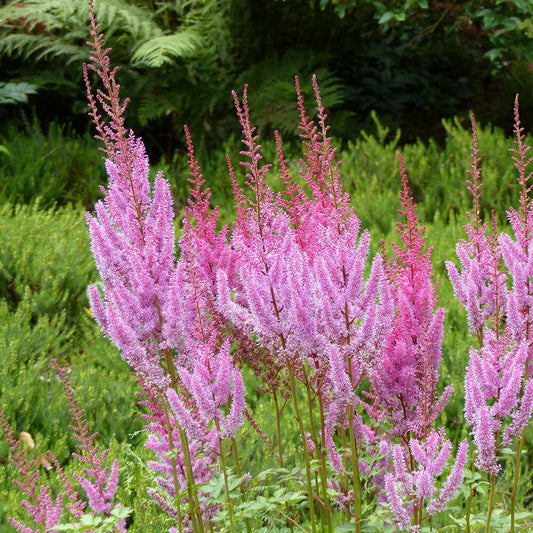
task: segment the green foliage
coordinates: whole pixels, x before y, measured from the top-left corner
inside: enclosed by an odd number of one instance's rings
[[[109,531],[113,531],[115,526],[116,526],[130,515],[132,509],[119,505],[112,509],[109,517],[104,517],[88,513],[81,516],[78,522],[74,523],[59,525],[54,527],[54,530],[59,531],[69,531],[77,533],[85,532],[98,533],[105,533]]]
[[[471,209],[471,198],[465,187],[466,170],[470,168],[471,160],[470,146],[471,130],[458,119],[442,121],[446,133],[445,146],[441,149],[433,140],[426,144],[419,140],[415,143],[400,146],[401,134],[398,130],[392,138],[388,131],[373,114],[377,133],[371,134],[364,132],[355,143],[349,142],[339,155],[339,159],[343,161],[343,176],[346,189],[351,195],[357,212],[366,227],[377,228],[380,233],[385,234],[393,227],[397,215],[391,205],[400,206],[396,198],[400,180],[397,158],[394,152],[400,151],[404,158],[409,177],[410,187],[419,206],[418,213],[423,221],[432,222],[438,215],[446,223],[451,213],[465,213]],[[517,193],[516,173],[507,150],[512,147],[512,142],[497,128],[479,126],[478,136],[484,186],[481,202],[482,209],[487,216],[493,210],[498,220],[505,221],[505,210],[514,203]],[[533,142],[530,136],[525,142]]]
[[[16,83],[9,83],[0,82],[0,105],[4,104],[27,103],[28,101],[28,95],[32,94],[36,94],[38,86],[24,82]]]
[[[88,3],[83,0],[29,0],[23,3],[14,1],[0,8],[0,23],[6,30],[0,40],[0,52],[9,55],[14,55],[38,61],[43,59],[60,58],[68,62],[82,62],[87,58],[87,52],[85,42],[87,38]],[[149,10],[121,0],[112,0],[100,1],[96,0],[95,4],[102,28],[110,38],[116,33],[120,34],[125,33],[135,40],[149,39],[159,32],[159,28],[154,22]]]
[[[165,144],[174,136],[178,117],[189,108],[197,110],[186,120],[191,123],[199,115],[198,98],[202,92],[201,100],[205,105],[206,97],[228,102],[227,96],[229,92],[221,93],[220,62],[224,56],[226,28],[221,22],[226,12],[225,3],[215,0],[196,2],[156,2],[117,0],[96,0],[94,4],[98,17],[101,31],[105,31],[107,41],[112,48],[114,61],[122,64],[121,81],[134,101],[140,104],[133,112],[141,125],[153,119],[168,128],[167,117],[171,117],[171,130],[166,135]],[[0,6],[0,60],[7,64],[4,72],[14,81],[29,83],[43,91],[66,92],[65,79],[74,82],[68,87],[69,97],[75,99],[71,106],[79,113],[85,113],[85,94],[80,83],[82,62],[87,60],[87,34],[88,4],[86,0],[32,0],[22,3],[14,0],[5,6]],[[156,131],[152,142],[157,145],[161,133]],[[64,113],[65,101],[56,103],[60,106],[59,113]]]
[[[249,93],[250,106],[254,113],[254,124],[260,131],[262,136],[276,128],[280,133],[295,136],[297,124],[299,123],[297,106],[295,100],[294,75],[299,76],[303,97],[308,102],[314,102],[315,97],[310,81],[314,73],[317,78],[324,107],[328,109],[341,105],[344,100],[344,89],[341,79],[328,68],[316,68],[317,58],[289,50],[282,58],[267,57],[262,61],[254,65],[240,76],[240,85],[248,84],[250,88]],[[324,57],[324,63],[328,60]]]
[[[106,445],[112,441],[138,443],[141,423],[135,403],[135,386],[127,368],[114,347],[103,337],[87,311],[86,287],[96,276],[83,217],[79,210],[68,208],[57,210],[41,210],[38,204],[32,206],[3,204],[0,208],[0,354],[0,407],[7,417],[16,435],[23,431],[30,433],[35,441],[34,453],[39,457],[49,448],[68,470],[69,457],[76,444],[69,431],[70,419],[62,388],[49,364],[50,359],[54,358],[67,368],[81,406],[85,409],[87,419]],[[11,482],[14,473],[8,459],[9,451],[4,439],[0,439],[0,531],[8,528],[5,517],[15,515],[14,510],[20,507],[21,494]],[[50,474],[53,487],[57,488],[54,474]]]
[[[44,211],[40,210],[38,204],[32,207],[22,205],[14,208],[8,203],[0,207],[0,296],[12,311],[16,311],[21,304],[25,306],[25,311],[32,322],[45,317],[52,319],[64,315],[65,333],[74,326],[88,304],[86,296],[86,287],[95,277],[95,268],[90,252],[88,236],[79,212],[68,208],[61,211],[50,210]]]
[[[191,31],[185,31],[175,34],[155,37],[144,43],[139,46],[133,55],[132,62],[141,61],[146,63],[149,67],[158,68],[167,63],[172,63],[175,58],[192,56],[201,42],[198,35]]]
[[[99,185],[104,178],[101,156],[94,148],[94,142],[88,135],[81,137],[75,136],[68,127],[52,123],[45,133],[36,121],[22,128],[12,122],[0,131],[0,143],[6,151],[0,155],[0,202],[33,203],[39,198],[39,205],[44,208],[71,203],[82,203],[86,208],[90,208],[99,196]]]
[[[132,100],[129,123],[140,132],[152,152],[170,161],[182,143],[181,126],[187,122],[196,133],[197,145],[209,138],[218,144],[235,131],[229,91],[248,82],[259,128],[277,126],[285,133],[294,133],[292,77],[298,72],[306,79],[317,72],[334,131],[346,139],[359,133],[372,109],[399,125],[410,140],[437,134],[440,118],[465,112],[472,103],[490,113],[504,101],[503,93],[532,91],[533,83],[528,61],[531,54],[531,2],[517,1],[498,2],[493,7],[473,0],[459,5],[419,0],[404,2],[359,0],[294,0],[260,3],[250,0],[189,0],[184,2],[141,0],[97,0],[94,6],[112,49],[113,62],[121,65],[120,81]],[[79,123],[86,108],[80,65],[87,57],[87,0],[11,0],[0,8],[0,82],[18,86],[16,102],[22,103],[30,95],[29,102],[37,106],[43,123],[58,116]]]
[[[484,39],[490,44],[485,46],[484,53],[491,61],[501,63],[509,60],[509,56],[530,61],[533,59],[533,35],[530,19],[533,8],[531,0],[504,0],[489,4],[475,0],[457,4],[442,2],[428,2],[428,0],[409,0],[402,2],[391,0],[380,1],[368,0],[320,0],[320,9],[324,9],[330,4],[339,17],[343,18],[352,11],[360,8],[361,4],[371,4],[374,9],[374,16],[381,30],[386,33],[396,30],[401,31],[413,24],[419,30],[413,34],[415,38],[423,33],[435,31],[429,24],[434,20],[438,26],[439,21],[430,17],[433,11],[444,18],[449,13],[453,18],[453,29],[461,29],[468,23],[471,27],[478,26]],[[310,0],[310,4],[314,5],[314,0]]]

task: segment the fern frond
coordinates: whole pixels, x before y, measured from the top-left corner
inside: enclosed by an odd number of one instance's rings
[[[86,47],[88,10],[86,0],[28,0],[23,3],[13,1],[7,6],[0,7],[0,26],[6,30],[0,35],[0,53],[38,59],[67,55],[71,61],[86,58]],[[148,9],[136,6],[124,0],[96,0],[95,5],[102,31],[106,32],[108,37],[116,33],[126,34],[135,40],[145,40],[160,36],[162,32]]]
[[[176,59],[190,57],[195,53],[200,44],[200,38],[195,32],[187,30],[168,35],[164,35],[153,38],[140,45],[133,55],[132,62],[144,62],[149,66],[155,68],[161,67],[164,63],[171,63]]]
[[[68,62],[76,60],[82,61],[87,55],[84,48],[70,43],[62,39],[53,36],[25,34],[14,33],[0,38],[0,54],[13,55],[21,56],[26,59],[32,57],[37,60],[64,55],[68,57]]]
[[[156,94],[150,93],[141,98],[137,111],[140,124],[144,126],[151,120],[158,119],[163,116],[175,112],[179,107],[179,95],[176,94],[176,91],[163,91]]]
[[[97,0],[95,3],[95,10],[98,14],[98,21],[103,32],[108,28],[114,30],[118,29],[130,35],[133,39],[138,40],[150,39],[161,34],[161,30],[154,19],[152,12],[146,8],[142,8],[126,0]],[[86,4],[85,0],[81,0],[84,5]],[[87,24],[85,19],[84,24]]]

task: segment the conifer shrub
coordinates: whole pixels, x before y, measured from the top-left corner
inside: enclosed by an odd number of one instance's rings
[[[100,194],[98,187],[101,174],[101,157],[94,151],[90,135],[77,135],[70,127],[53,122],[44,131],[35,118],[32,123],[19,123],[10,122],[0,129],[0,144],[4,149],[0,154],[0,202],[26,204],[38,202],[42,208],[47,209],[57,205],[78,204],[87,208],[94,203]]]

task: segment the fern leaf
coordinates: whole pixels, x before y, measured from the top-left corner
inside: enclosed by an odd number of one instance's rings
[[[54,36],[19,34],[11,34],[3,37],[0,41],[0,54],[4,53],[7,55],[18,55],[27,59],[34,55],[35,59],[40,60],[46,57],[56,57],[62,55],[68,56],[69,61],[78,60],[83,60],[86,56],[85,49],[81,47],[67,42]]]
[[[148,9],[136,6],[131,3],[124,0],[99,0],[95,2],[95,10],[98,14],[98,20],[104,32],[106,28],[113,29],[118,28],[131,36],[133,39],[138,40],[150,39],[161,34],[161,30],[154,20],[153,15]],[[86,4],[85,0],[81,0],[84,5]]]
[[[86,0],[27,0],[23,3],[13,1],[9,6],[0,6],[0,25],[5,31],[0,34],[0,53],[21,56],[25,58],[32,56],[36,59],[66,55],[71,60],[85,59],[87,53],[85,45],[88,14]],[[124,0],[96,0],[95,5],[102,31],[106,32],[108,38],[115,33],[125,34],[136,40],[146,40],[162,35],[162,31],[147,8],[142,8],[131,4]]]
[[[144,62],[149,66],[155,68],[161,67],[164,63],[172,63],[175,59],[180,58],[190,57],[194,55],[200,43],[200,37],[194,32],[186,30],[169,35],[159,36],[149,40],[140,45],[132,57],[132,62]]]

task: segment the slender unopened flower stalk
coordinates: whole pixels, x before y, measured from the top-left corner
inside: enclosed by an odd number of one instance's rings
[[[29,459],[20,441],[16,438],[4,413],[0,409],[0,424],[11,450],[11,461],[21,479],[13,481],[26,497],[20,504],[28,513],[35,527],[29,527],[20,521],[9,516],[8,522],[18,531],[25,533],[39,533],[47,531],[59,524],[63,509],[63,493],[59,493],[54,501],[49,485],[40,484],[40,473],[38,459]],[[77,506],[76,508],[82,510],[84,506]]]

